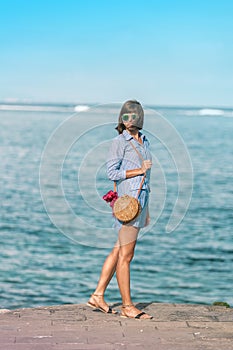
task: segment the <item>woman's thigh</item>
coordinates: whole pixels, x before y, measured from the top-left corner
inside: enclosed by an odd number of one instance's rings
[[[118,239],[116,243],[116,246],[120,246],[120,247],[131,244],[130,245],[133,247],[133,250],[136,243],[138,235],[140,229],[136,227],[132,226],[122,225],[119,231],[118,235]]]

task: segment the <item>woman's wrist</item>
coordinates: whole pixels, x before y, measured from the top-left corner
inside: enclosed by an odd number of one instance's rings
[[[140,168],[140,173],[141,171],[140,175],[144,175],[146,173],[146,169],[144,168]]]

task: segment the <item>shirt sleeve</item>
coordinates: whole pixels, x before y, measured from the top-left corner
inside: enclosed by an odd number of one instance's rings
[[[111,145],[108,156],[107,163],[107,175],[109,179],[113,181],[124,180],[126,177],[126,170],[122,169],[121,168],[122,161],[124,156],[125,146],[125,142],[122,142],[119,138],[119,137],[114,139]]]

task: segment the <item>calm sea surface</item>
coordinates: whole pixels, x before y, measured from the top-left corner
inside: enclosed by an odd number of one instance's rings
[[[68,111],[53,112],[47,111],[0,111],[0,196],[1,200],[0,227],[1,250],[0,255],[0,308],[14,308],[67,303],[84,303],[95,287],[105,258],[116,238],[116,233],[112,228],[111,210],[101,198],[112,186],[105,173],[105,159],[110,140],[116,135],[113,122],[117,120],[118,108],[106,106],[94,111],[81,112],[74,122],[66,122],[72,113]],[[166,130],[161,130],[150,109],[145,130],[149,138],[154,158],[151,182],[152,187],[150,207],[153,225],[141,235],[137,245],[134,259],[131,265],[132,291],[133,300],[145,302],[199,303],[210,304],[216,301],[226,301],[233,307],[232,281],[233,261],[233,187],[232,183],[233,167],[233,110],[157,108],[173,129],[172,134],[166,134]],[[166,232],[166,227],[179,191],[179,175],[172,155],[176,148],[167,149],[165,140],[174,139],[178,134],[189,153],[193,169],[193,190],[189,207],[180,225],[171,233]],[[106,301],[121,301],[115,276],[106,293]],[[57,177],[62,185],[62,192],[50,182]],[[42,161],[46,155],[45,170],[39,178]],[[107,125],[95,126],[98,120],[105,121]],[[78,218],[78,222],[72,219],[71,211]],[[177,157],[182,158],[182,149]],[[190,185],[188,176],[186,186]]]

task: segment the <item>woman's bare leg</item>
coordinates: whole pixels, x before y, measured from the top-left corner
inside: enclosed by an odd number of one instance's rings
[[[110,253],[106,259],[103,265],[100,277],[96,289],[94,293],[97,294],[103,295],[116,270],[117,261],[118,261],[119,250],[119,246],[115,246]]]
[[[134,228],[136,227],[123,225],[122,226],[119,232],[119,236],[118,241],[120,246],[119,253],[118,261],[116,271],[117,279],[122,299],[123,304],[132,304],[130,292],[130,263],[132,260],[134,255],[134,251],[139,230],[140,229]]]
[[[96,288],[94,292],[88,301],[95,305],[100,307],[107,312],[109,307],[105,301],[104,298],[104,293],[116,270],[119,252],[119,246],[117,243],[106,259],[103,265],[100,277]]]
[[[107,311],[108,310],[108,306],[104,299],[104,293],[116,270],[117,265],[119,256],[119,253],[121,246],[126,246],[127,243],[132,241],[135,246],[138,230],[131,226],[132,227],[125,226],[125,229],[121,229],[122,233],[119,236],[118,240],[110,253],[106,259],[103,265],[99,280],[96,288],[89,300],[92,304],[98,305],[102,308]],[[125,235],[125,230],[128,232]]]
[[[135,227],[123,225],[119,232],[119,241],[120,247],[118,260],[116,270],[117,279],[122,299],[122,315],[133,318],[142,312],[134,306],[132,302],[130,290],[130,263],[132,260],[134,255],[134,251],[136,244],[139,229]],[[146,319],[151,318],[151,316],[145,314],[140,317]]]

